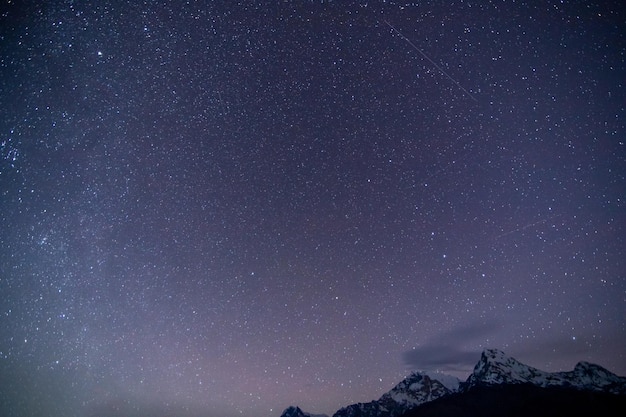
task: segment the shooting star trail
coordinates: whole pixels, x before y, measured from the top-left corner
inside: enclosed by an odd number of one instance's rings
[[[512,234],[523,231],[529,228],[545,223],[556,216],[551,216],[551,217],[533,222],[527,224],[508,231],[500,234],[493,239],[497,240]]]
[[[397,29],[386,20],[383,21],[403,39],[414,49],[418,52],[443,74],[448,78],[458,87],[469,97],[474,101],[478,102],[478,100],[467,90],[463,87],[452,77],[442,68],[427,55],[419,48],[409,39],[405,36]]]

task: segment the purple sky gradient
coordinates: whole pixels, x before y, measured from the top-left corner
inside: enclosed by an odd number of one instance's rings
[[[182,415],[276,417],[289,405],[331,414],[344,405],[376,399],[414,369],[438,369],[467,377],[483,348],[498,348],[528,364],[548,371],[569,370],[582,359],[626,376],[626,237],[625,55],[624,15],[615,2],[517,3],[460,2],[447,5],[397,2],[186,2],[52,1],[0,5],[0,315],[0,402],[4,416]]]

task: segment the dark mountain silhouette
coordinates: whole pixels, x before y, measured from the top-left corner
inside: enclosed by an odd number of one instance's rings
[[[414,372],[374,402],[354,404],[341,408],[332,417],[413,417],[436,416],[442,417],[549,416],[626,416],[626,378],[615,375],[601,366],[585,362],[579,362],[572,371],[560,372],[547,372],[526,365],[496,349],[486,349],[482,354],[472,373],[464,383],[452,377]],[[296,407],[289,407],[281,417],[311,417]]]
[[[621,417],[626,415],[626,396],[594,391],[587,391],[570,388],[554,387],[540,387],[530,384],[505,384],[501,385],[475,387],[465,392],[460,392],[426,403],[406,412],[402,417],[529,417],[586,416]]]

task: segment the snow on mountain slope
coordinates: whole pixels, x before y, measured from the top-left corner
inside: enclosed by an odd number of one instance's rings
[[[394,417],[403,414],[410,409],[418,405],[428,402],[446,395],[458,389],[460,382],[453,377],[446,376],[446,385],[427,374],[423,373],[412,373],[388,392],[382,395],[379,400],[374,401],[367,403],[360,403],[351,405],[338,410],[333,417]]]
[[[484,386],[502,384],[522,384],[527,383],[541,387],[556,386],[585,390],[609,392],[615,394],[626,394],[626,378],[618,376],[599,366],[585,362],[579,362],[573,371],[559,372],[545,372],[521,363],[501,351],[494,349],[488,349],[483,352],[479,361],[475,367],[473,372],[462,386],[463,391],[476,386]]]
[[[600,366],[586,362],[579,362],[572,371],[558,372],[546,372],[524,364],[496,349],[486,349],[482,354],[472,373],[465,382],[460,382],[457,378],[443,374],[414,372],[377,400],[366,403],[352,404],[337,411],[332,417],[398,417],[419,406],[454,393],[468,394],[475,388],[489,389],[491,387],[517,385],[521,389],[520,385],[539,387],[557,387],[595,392],[604,394],[613,394],[626,395],[626,377],[620,377]],[[297,407],[290,407],[283,412],[282,417],[327,417],[317,416],[304,412]]]

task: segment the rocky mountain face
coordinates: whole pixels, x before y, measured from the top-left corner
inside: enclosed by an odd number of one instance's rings
[[[332,417],[393,417],[400,416],[408,410],[420,404],[431,401],[435,399],[451,393],[454,390],[445,386],[437,380],[432,378],[427,374],[417,373],[413,373],[376,401],[355,404],[342,408],[335,413]]]
[[[472,373],[465,382],[455,380],[450,384],[450,377],[437,379],[431,375],[423,373],[413,373],[377,400],[366,403],[358,403],[339,409],[332,417],[382,417],[465,416],[481,415],[485,416],[550,415],[623,415],[618,413],[604,414],[602,410],[618,410],[626,416],[626,377],[620,377],[597,365],[586,362],[579,362],[572,371],[560,372],[545,372],[524,364],[496,349],[486,349],[482,354]],[[314,417],[296,407],[289,407],[281,417]]]
[[[479,361],[467,381],[462,384],[461,389],[465,391],[481,386],[489,386],[505,384],[529,384],[539,387],[557,387],[600,392],[605,392],[613,394],[626,394],[626,378],[617,376],[600,366],[586,362],[579,362],[572,371],[549,373],[523,364],[499,350],[490,349],[483,352]]]

